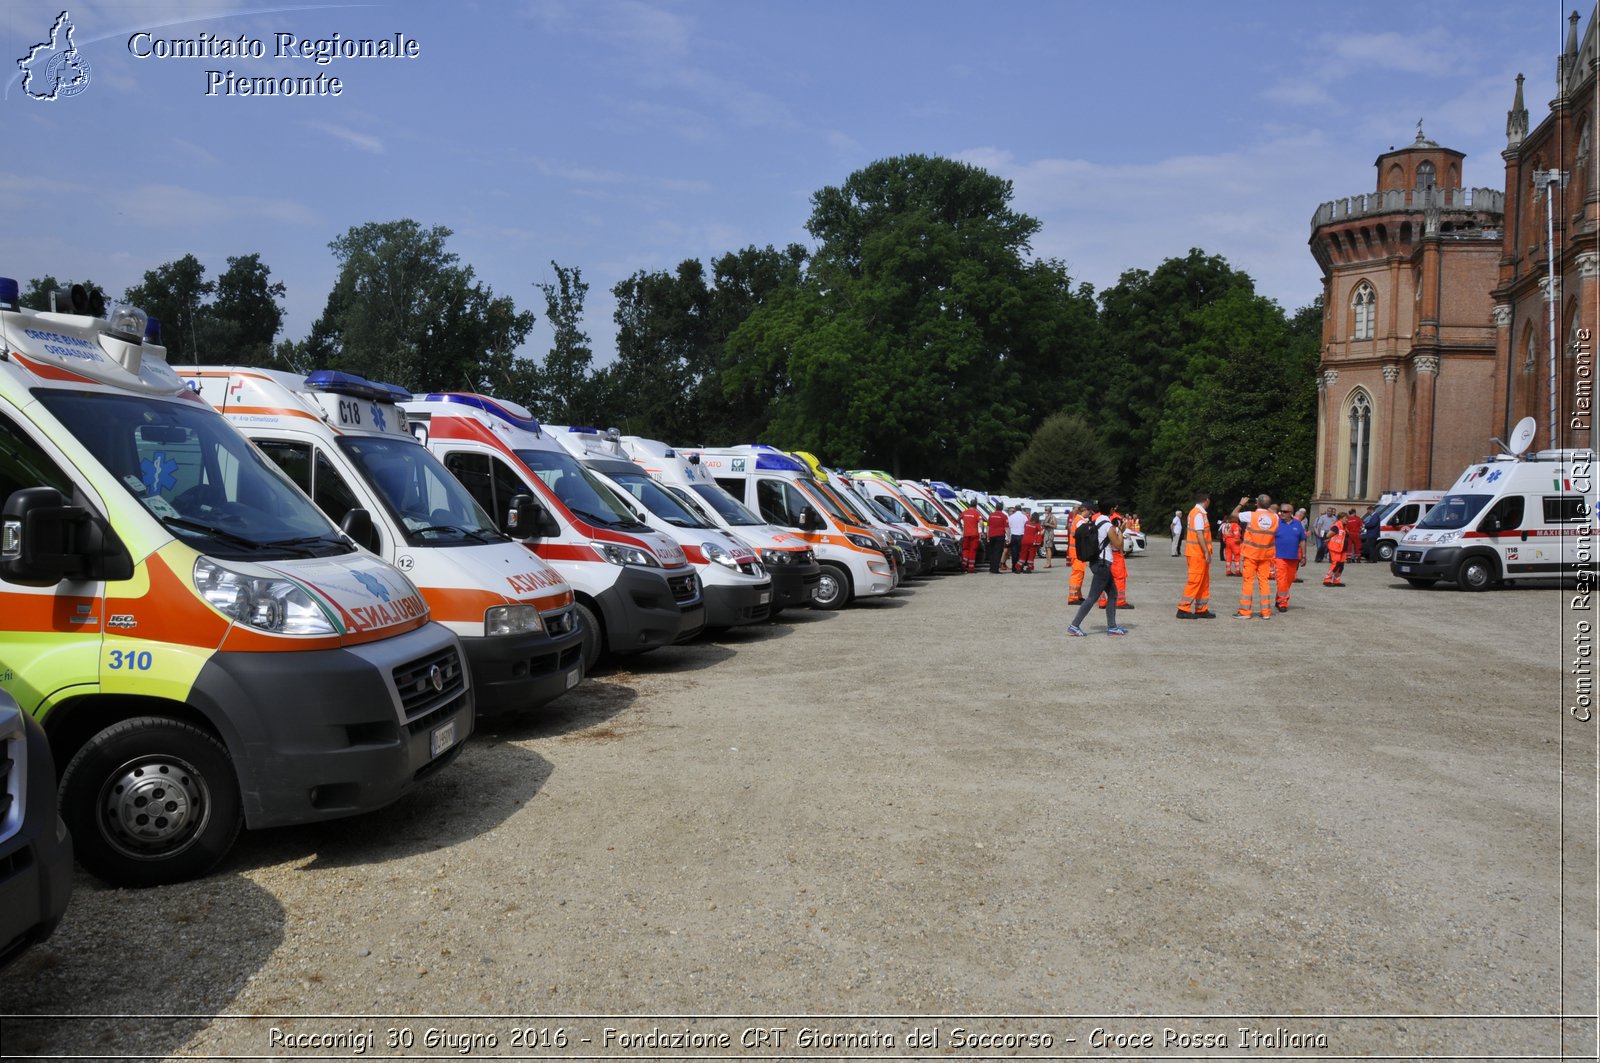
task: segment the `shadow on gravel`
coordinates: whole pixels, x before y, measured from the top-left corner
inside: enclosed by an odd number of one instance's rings
[[[851,602],[849,608],[854,609],[863,609],[869,611],[898,609],[904,607],[910,603],[910,598],[906,597],[884,596],[886,597],[862,598],[857,598]]]
[[[650,676],[688,671],[697,671],[713,667],[736,656],[736,650],[709,640],[703,635],[690,642],[675,645],[624,659],[618,665],[612,676],[624,680],[631,675]]]
[[[0,1010],[5,1011],[0,1047],[4,1055],[92,1058],[169,1057],[222,1013],[284,940],[285,912],[272,894],[237,875],[215,875],[198,881],[138,891],[115,889],[80,871],[68,912],[55,934],[0,973]]]

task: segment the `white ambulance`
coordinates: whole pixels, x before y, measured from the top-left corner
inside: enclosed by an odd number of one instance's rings
[[[152,885],[202,875],[227,853],[240,828],[315,822],[381,808],[447,765],[474,728],[474,694],[459,638],[430,619],[426,602],[403,573],[353,544],[294,484],[176,375],[159,345],[145,341],[146,316],[129,306],[95,317],[86,297],[73,313],[41,313],[19,308],[17,282],[0,277],[0,686],[44,726],[61,773],[59,802],[80,863],[99,877],[121,885]]]
[[[582,634],[571,588],[550,565],[501,532],[468,492],[409,430],[398,401],[412,397],[403,389],[337,371],[317,371],[307,376],[243,366],[180,367],[178,372],[357,541],[403,571],[420,588],[434,618],[460,635],[471,668],[479,718],[539,708],[578,685],[583,676]],[[358,527],[348,526],[347,517],[358,510],[371,516]]]
[[[931,533],[936,549],[935,570],[958,571],[962,566],[958,515],[945,515],[935,503],[931,495],[912,481],[903,483],[887,473],[879,470],[856,470],[848,473],[857,490],[899,518]]]
[[[718,485],[696,455],[688,457],[659,441],[624,435],[618,441],[625,455],[715,525],[739,539],[755,551],[773,583],[773,616],[785,608],[810,607],[821,578],[821,569],[808,542],[783,529],[767,523]]]
[[[411,427],[484,508],[509,532],[554,567],[572,587],[584,628],[584,665],[590,671],[604,651],[619,655],[639,653],[694,637],[705,627],[706,610],[699,578],[676,542],[641,523],[618,497],[550,436],[527,409],[512,402],[469,393],[432,393],[403,405],[412,422]],[[518,515],[517,500],[530,498],[540,503],[539,519],[531,526]]]
[[[696,456],[718,484],[773,525],[792,531],[810,544],[822,569],[822,578],[813,601],[814,607],[828,610],[841,608],[857,597],[888,595],[896,585],[894,569],[886,553],[887,543],[872,531],[855,524],[833,501],[816,490],[815,481],[804,463],[775,448],[758,444],[723,448],[677,448],[681,454]]]
[[[700,574],[706,609],[706,627],[719,630],[767,620],[772,610],[772,580],[751,548],[710,524],[625,455],[614,435],[604,436],[595,428],[545,425],[545,431],[564,446],[592,472],[635,508],[636,516],[658,532],[675,540]]]
[[[1521,579],[1556,579],[1594,570],[1597,539],[1596,482],[1593,450],[1544,450],[1525,458],[1522,453],[1536,432],[1531,419],[1525,419],[1513,436],[1508,452],[1468,466],[1444,495],[1400,542],[1390,571],[1415,586],[1429,586],[1441,580],[1453,582],[1462,590],[1480,590]]]

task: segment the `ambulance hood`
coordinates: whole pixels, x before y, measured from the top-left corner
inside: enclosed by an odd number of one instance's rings
[[[229,560],[224,563],[227,568],[247,574],[256,569],[263,576],[277,576],[295,581],[313,592],[337,618],[344,635],[365,635],[393,627],[414,627],[428,618],[428,607],[417,589],[397,570],[377,557],[362,553],[352,553],[333,558],[283,560],[266,563],[252,563]]]

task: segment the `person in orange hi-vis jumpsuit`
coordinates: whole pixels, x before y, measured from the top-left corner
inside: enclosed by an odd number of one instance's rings
[[[1133,609],[1133,605],[1127,601],[1127,573],[1124,547],[1120,548],[1113,547],[1111,555],[1111,591],[1117,595],[1117,608],[1122,609]],[[1113,512],[1109,516],[1114,527],[1120,530],[1128,527],[1128,521],[1119,512]],[[1097,605],[1101,608],[1106,608],[1107,597],[1102,595]]]
[[[1076,532],[1080,524],[1090,518],[1090,508],[1084,504],[1080,504],[1072,510],[1068,523],[1067,549],[1071,565],[1071,571],[1069,579],[1069,605],[1080,604],[1083,600],[1083,586],[1087,570],[1088,559],[1079,559],[1075,544]]]
[[[1181,532],[1182,544],[1187,567],[1187,576],[1182,598],[1177,608],[1177,619],[1184,620],[1199,618],[1214,618],[1215,614],[1209,608],[1210,574],[1212,541],[1207,510],[1211,500],[1209,493],[1201,491],[1195,493],[1193,506],[1189,512]]]
[[[1323,581],[1323,586],[1343,587],[1342,575],[1348,553],[1349,539],[1345,524],[1341,521],[1337,521],[1332,525],[1326,545],[1330,564]]]
[[[1223,521],[1222,534],[1225,565],[1225,575],[1232,576],[1241,575],[1243,570],[1241,555],[1241,531],[1238,521],[1231,516]]]
[[[1275,545],[1279,519],[1268,495],[1258,495],[1255,510],[1243,511],[1243,507],[1249,503],[1249,497],[1242,498],[1231,515],[1239,522],[1242,530],[1243,580],[1238,618],[1251,619],[1254,615],[1256,591],[1259,591],[1259,619],[1271,619],[1273,601],[1270,583],[1275,565]]]
[[[980,539],[979,530],[981,514],[970,498],[960,514],[962,537],[962,571],[970,574],[976,570]]]

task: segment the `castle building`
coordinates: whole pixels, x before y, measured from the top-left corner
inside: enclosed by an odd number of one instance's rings
[[[1580,47],[1573,13],[1548,117],[1530,132],[1520,74],[1508,118],[1503,189],[1464,187],[1464,155],[1427,139],[1420,126],[1414,143],[1376,158],[1376,191],[1322,204],[1313,216],[1310,249],[1323,271],[1324,316],[1318,386],[1318,436],[1314,504],[1364,508],[1384,491],[1448,487],[1464,466],[1493,452],[1523,416],[1534,416],[1540,426],[1534,447],[1592,445],[1590,409],[1596,308],[1600,295],[1600,204],[1592,153],[1598,48],[1594,18]],[[1551,306],[1555,309],[1557,358],[1553,375],[1549,359]]]

